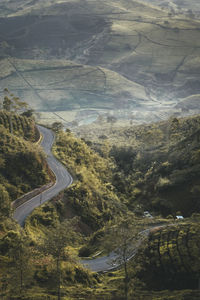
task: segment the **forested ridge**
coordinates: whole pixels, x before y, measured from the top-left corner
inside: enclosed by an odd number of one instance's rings
[[[132,126],[121,128],[110,127],[94,128],[87,127],[79,131],[79,135],[92,142],[92,147],[100,153],[104,153],[105,145],[109,152],[109,158],[114,160],[115,166],[113,172],[112,183],[117,190],[118,197],[127,202],[128,207],[138,213],[148,209],[164,216],[171,214],[175,216],[177,212],[185,216],[189,216],[194,212],[200,212],[199,199],[199,192],[200,184],[199,180],[200,168],[200,118],[198,114],[197,116],[182,118],[171,117],[169,120],[145,125]]]
[[[1,184],[8,193],[11,201],[33,189],[46,183],[49,179],[45,157],[39,146],[34,143],[39,137],[34,121],[30,118],[18,115],[12,112],[0,111],[0,131],[1,135],[0,146],[0,172]]]
[[[3,299],[43,299],[48,296],[51,299],[57,299],[63,292],[61,289],[61,282],[68,285],[81,284],[87,286],[97,282],[95,277],[76,263],[76,253],[70,249],[70,245],[74,247],[79,244],[79,235],[74,229],[78,221],[74,220],[70,221],[64,220],[61,224],[59,219],[54,219],[52,213],[50,222],[38,220],[38,227],[33,234],[27,227],[22,228],[16,223],[12,217],[11,201],[31,190],[44,184],[50,180],[44,153],[40,147],[36,142],[39,137],[34,120],[15,113],[2,110],[0,113],[0,133],[1,137],[0,144],[0,159],[1,163],[0,172],[1,176],[0,191],[0,297]],[[43,206],[44,212],[48,213],[48,206]],[[42,235],[42,221],[44,224],[44,231]],[[36,234],[39,231],[38,239]]]
[[[157,290],[176,290],[189,289],[197,289],[199,280],[200,264],[199,254],[200,248],[200,238],[199,234],[200,225],[199,214],[186,222],[172,226],[169,226],[165,228],[152,229],[148,241],[141,254],[141,252],[134,263],[139,265],[136,271],[137,277],[144,283],[143,288]]]
[[[182,207],[189,207],[187,218],[180,221],[174,220],[175,214],[184,212],[171,209],[168,213],[162,206],[155,206],[153,199],[159,198],[158,189],[152,188],[150,184],[158,184],[159,178],[164,176],[160,171],[160,166],[166,168],[165,178],[175,172],[180,183],[175,182],[176,190],[168,200],[173,204],[177,197],[177,189],[183,189],[181,182],[186,184],[188,177],[191,186],[198,190],[198,183],[191,177],[194,171],[198,175],[198,164],[199,142],[198,138],[199,124],[199,116],[183,119],[172,119],[165,123],[157,123],[145,126],[124,128],[122,133],[129,136],[126,147],[120,139],[117,147],[112,145],[114,130],[104,140],[100,139],[99,143],[76,137],[68,128],[65,132],[58,127],[53,151],[56,156],[70,170],[75,182],[51,201],[34,210],[27,219],[23,230],[11,219],[10,201],[14,199],[14,194],[9,194],[11,184],[23,194],[22,183],[26,169],[24,165],[33,162],[29,181],[35,183],[42,177],[34,178],[35,174],[45,174],[44,164],[44,157],[38,145],[33,144],[30,140],[35,141],[34,121],[12,113],[13,122],[17,120],[10,134],[10,121],[2,121],[1,129],[1,157],[5,159],[17,156],[19,160],[18,177],[15,183],[7,174],[2,164],[0,231],[0,295],[6,299],[30,299],[38,300],[48,298],[52,300],[57,299],[133,299],[194,299],[198,299],[199,261],[199,211],[193,207],[194,201],[198,202],[192,193],[187,195],[188,201],[182,201]],[[127,226],[128,240],[141,238],[139,232],[144,229],[154,227],[143,241],[134,259],[128,262],[127,279],[123,268],[103,274],[92,273],[80,266],[78,255],[87,256],[102,251],[105,255],[107,247],[112,250],[112,245],[119,243],[117,231],[126,233]],[[159,141],[158,135],[154,133],[159,130],[164,135],[167,129],[166,124],[170,125],[167,135],[171,135],[168,145],[165,136],[160,140],[160,144],[153,141],[153,136]],[[143,213],[147,206],[154,218],[144,218]],[[10,112],[1,111],[2,119],[9,120]],[[125,278],[128,285],[127,298],[124,293]],[[176,169],[177,165],[183,171],[180,176]],[[112,235],[107,234],[113,227],[116,231]],[[160,149],[152,150],[152,142]],[[147,131],[151,138],[146,142]],[[147,151],[151,151],[151,155],[145,156]],[[185,147],[190,143],[190,151]],[[22,128],[26,128],[29,123],[27,132]],[[169,162],[165,162],[168,156]]]

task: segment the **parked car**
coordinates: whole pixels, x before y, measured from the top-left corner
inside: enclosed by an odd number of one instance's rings
[[[153,218],[153,216],[148,212],[150,211],[144,211],[144,217]]]

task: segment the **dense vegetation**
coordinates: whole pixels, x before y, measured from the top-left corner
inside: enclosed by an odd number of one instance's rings
[[[171,165],[171,173],[176,166],[184,162],[184,167],[194,166],[191,156],[199,150],[198,140],[193,139],[199,129],[199,117],[184,119],[172,119],[167,122],[129,128],[121,131],[118,137],[118,147],[114,146],[105,138],[110,132],[104,132],[104,137],[94,143],[81,139],[75,138],[69,130],[65,132],[58,130],[54,153],[69,169],[75,179],[75,183],[51,203],[44,205],[42,209],[38,208],[30,217],[26,226],[29,233],[36,239],[38,235],[45,232],[45,226],[51,224],[55,227],[55,223],[76,215],[81,216],[77,228],[81,233],[89,235],[88,244],[81,242],[82,247],[79,251],[81,255],[89,255],[95,251],[103,249],[102,238],[104,241],[105,225],[109,227],[113,222],[106,222],[114,216],[108,211],[113,207],[117,214],[116,202],[121,209],[121,213],[127,213],[126,205],[138,215],[142,214],[144,208],[151,204],[151,198],[146,203],[142,197],[142,187],[148,187],[147,174],[141,181],[141,176],[147,172],[156,159],[154,157],[159,157],[158,163],[168,165],[165,161],[168,155]],[[199,245],[198,223],[195,223],[195,219],[188,219],[187,223],[158,231],[152,231],[146,247],[141,253],[132,268],[130,264],[130,273],[129,294],[139,299],[143,296],[147,299],[158,299],[162,297],[167,297],[184,299],[187,295],[192,299],[198,298],[197,285],[199,269],[190,268],[190,272],[186,272],[182,263],[184,258],[187,265],[191,265],[198,261]],[[88,294],[92,293],[97,300],[100,295],[106,299],[123,299],[123,271],[116,271],[100,278],[101,283],[94,286],[93,291],[88,289]],[[109,188],[109,195],[114,195],[115,202],[111,196],[106,200],[107,214],[99,208],[104,200],[101,191],[100,186]],[[185,146],[189,139],[192,145],[191,152],[185,151]],[[167,214],[162,209],[149,206],[156,213]],[[187,206],[191,209],[188,214],[194,212],[190,196]],[[163,260],[166,265],[164,271],[159,265],[159,259]],[[135,177],[134,170],[140,175],[138,182],[131,180]],[[110,136],[113,143],[113,136],[119,134],[112,129]],[[160,277],[164,279],[160,290],[167,290],[164,292],[159,291]],[[158,234],[162,234],[163,241],[158,243]],[[152,199],[158,190],[152,188]],[[186,251],[186,244],[189,250],[189,256],[184,256]],[[158,275],[155,279],[150,274],[155,271]],[[160,176],[159,171],[155,168],[155,177]],[[167,279],[177,275],[177,279],[172,281]],[[123,138],[125,142],[128,135],[128,144],[123,146]],[[185,291],[184,282],[187,282],[188,292]],[[85,292],[81,288],[81,296],[86,297]],[[151,151],[151,155],[144,157],[147,151]],[[130,193],[135,195],[130,202]],[[169,217],[169,222],[173,222],[173,216]],[[77,291],[75,287],[73,293],[77,296]],[[189,168],[186,176],[190,176]],[[174,266],[169,258],[173,258]],[[172,292],[166,291],[169,289],[175,290]],[[161,258],[158,253],[162,253],[163,257]],[[174,215],[177,210],[171,211]],[[166,253],[170,256],[166,259]],[[123,221],[124,216],[120,214]],[[150,221],[153,223],[157,219]]]
[[[196,217],[196,223],[194,218],[189,221],[182,224],[181,225],[171,226],[164,228],[152,230],[149,239],[148,243],[144,249],[142,254],[138,259],[140,262],[136,272],[137,275],[144,284],[142,289],[153,290],[170,290],[193,289],[198,289],[199,280],[200,264],[199,251],[200,253],[200,225],[199,214]]]
[[[26,117],[19,116],[11,112],[0,111],[0,133],[1,137],[0,144],[0,181],[8,193],[11,200],[14,200],[21,195],[33,189],[46,183],[48,179],[47,168],[44,155],[38,146],[32,143],[37,138],[38,134],[33,120]],[[12,134],[11,131],[11,124],[12,122]]]
[[[40,238],[36,240],[30,230],[26,229],[21,229],[11,217],[11,212],[10,201],[30,190],[43,184],[49,179],[47,166],[45,162],[45,157],[42,151],[38,145],[33,143],[38,140],[38,133],[32,119],[3,110],[0,113],[0,133],[1,137],[0,144],[0,234],[0,297],[3,299],[43,299],[48,295],[49,299],[57,299],[57,295],[62,295],[68,291],[61,290],[61,282],[67,286],[76,284],[80,284],[86,287],[97,282],[95,277],[76,263],[76,256],[69,246],[71,245],[75,246],[79,239],[79,234],[75,233],[74,227],[77,223],[76,220],[59,222],[51,213],[50,223],[48,220],[38,219],[40,234]],[[43,208],[47,215],[51,210],[51,203],[48,211],[48,205]],[[42,221],[44,224],[44,232],[41,236]]]
[[[170,214],[174,215],[178,212],[185,216],[189,216],[194,212],[200,212],[199,199],[200,180],[199,182],[200,166],[199,154],[200,148],[200,116],[196,116],[180,119],[172,118],[167,121],[147,125],[133,126],[121,129],[109,128],[98,129],[98,135],[95,134],[95,129],[91,129],[88,133],[82,131],[81,134],[86,139],[94,140],[93,147],[103,155],[106,143],[107,143],[107,150],[110,146],[109,156],[114,162],[116,167],[113,173],[112,183],[118,191],[118,196],[126,201],[128,207],[136,212],[140,213],[144,210],[148,209],[162,215],[166,216]]]
[[[74,285],[87,289],[87,286],[92,285],[97,283],[97,278],[88,271],[76,263],[76,256],[69,245],[75,246],[78,242],[78,236],[75,232],[74,228],[75,224],[70,221],[66,221],[59,225],[46,227],[45,233],[37,242],[32,240],[30,235],[24,230],[20,228],[12,219],[6,218],[4,214],[4,218],[0,220],[0,297],[3,299],[11,299],[41,300],[47,297],[52,300],[59,299],[58,297],[69,294]]]
[[[34,120],[25,116],[21,115],[18,115],[12,112],[5,111],[1,110],[3,111],[0,111],[0,125],[1,125],[6,128],[10,132],[12,131],[13,134],[19,137],[23,137],[23,139],[33,142],[35,142],[38,138],[38,132],[36,128]]]
[[[112,171],[112,164],[110,160],[102,157],[93,151],[84,141],[74,137],[70,130],[65,133],[60,131],[57,135],[56,142],[54,148],[54,152],[56,155],[69,169],[74,174],[75,180],[74,184],[67,189],[64,193],[64,198],[67,199],[67,205],[71,207],[76,215],[81,216],[82,221],[90,228],[94,230],[103,226],[105,222],[112,218],[112,216],[118,213],[124,209],[114,191],[114,189],[111,183]]]
[[[145,220],[142,215],[144,210],[147,206],[156,214],[164,214],[175,213],[176,209],[168,211],[161,206],[155,207],[153,199],[159,197],[160,190],[150,184],[158,185],[159,178],[164,176],[161,171],[161,166],[165,166],[171,181],[175,176],[177,189],[181,187],[184,194],[183,184],[187,187],[187,181],[198,169],[198,136],[200,120],[198,117],[183,119],[172,119],[167,122],[122,129],[117,148],[105,138],[108,132],[104,132],[104,138],[94,143],[76,137],[68,130],[64,132],[57,126],[56,141],[53,150],[56,156],[68,167],[74,178],[74,182],[68,189],[61,193],[51,201],[34,210],[27,220],[24,229],[20,229],[18,225],[9,218],[9,208],[10,196],[7,187],[11,182],[11,178],[3,178],[0,188],[1,201],[0,232],[0,295],[6,299],[44,299],[48,296],[50,300],[61,299],[119,299],[170,299],[198,299],[199,259],[199,214],[194,215],[182,222],[174,222],[173,216],[168,216],[168,224],[176,223],[167,227],[159,227],[151,230],[149,237],[145,238],[140,250],[133,261],[127,263],[126,268],[100,275],[93,274],[77,264],[77,254],[89,255],[97,251],[123,244],[129,253],[131,249],[128,243],[134,239],[137,243],[136,234],[144,228],[154,225],[161,220],[156,218]],[[23,153],[28,157],[26,164],[30,162],[30,144],[33,157],[37,152],[36,158],[43,162],[38,146],[34,146],[28,139],[34,139],[34,134],[26,135],[27,142],[18,135],[20,130],[13,126],[13,134],[9,133],[9,122],[5,122],[7,129],[1,124],[2,140],[1,155],[9,155],[14,152],[20,158]],[[183,208],[187,205],[188,216],[195,211],[190,193],[189,201],[181,203]],[[186,170],[179,179],[179,172],[171,178],[175,167],[179,167],[179,171]],[[31,168],[36,168],[31,176],[35,176],[35,171],[39,172],[39,166],[35,161]],[[177,201],[174,191],[174,197],[166,199],[173,204]],[[111,142],[117,132],[110,128]],[[23,163],[19,161],[19,172],[23,174]],[[194,185],[196,176],[191,178],[188,184]],[[121,230],[125,222],[127,227],[126,231]],[[127,297],[124,296],[124,285],[125,281]],[[186,150],[185,144],[190,145],[190,151]],[[128,224],[124,221],[129,215]],[[18,179],[17,189],[21,186]],[[25,126],[18,125],[22,130]],[[108,239],[106,234],[111,231]],[[112,228],[118,231],[112,233]],[[128,141],[125,147],[126,136]],[[184,163],[184,169],[180,168]],[[10,115],[5,112],[1,114]]]

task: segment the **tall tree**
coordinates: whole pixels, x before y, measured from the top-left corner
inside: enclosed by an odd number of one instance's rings
[[[4,90],[3,108],[4,109],[8,111],[20,112],[25,111],[27,110],[29,106],[28,105],[26,102],[22,101],[21,101],[19,97],[17,97],[13,94],[6,88]]]
[[[128,261],[134,256],[138,249],[140,245],[148,234],[148,230],[144,230],[144,225],[138,224],[136,219],[132,216],[128,216],[127,218],[116,217],[114,223],[108,230],[105,238],[104,239],[104,244],[108,251],[113,251],[113,258],[112,263],[113,267],[117,267],[122,266],[124,271],[124,292],[125,300],[128,300],[129,283],[130,279],[128,265]]]
[[[66,247],[70,245],[75,243],[77,238],[77,232],[75,235],[75,232],[74,227],[77,221],[76,217],[72,220],[67,220],[62,223],[61,223],[54,228],[49,229],[46,236],[45,237],[42,247],[45,253],[50,255],[54,258],[56,269],[56,274],[55,274],[57,298],[59,300],[61,299],[61,286],[63,278],[62,277],[62,271],[61,266],[62,260],[70,260],[72,259],[70,255],[66,252]]]
[[[28,105],[27,103],[22,101],[8,90],[6,87],[4,90],[4,96],[5,94],[2,105],[3,109],[10,112],[13,111],[16,113],[16,112],[20,112],[27,111],[28,109]],[[9,115],[10,128],[10,132],[13,133],[13,129],[12,114]]]
[[[5,188],[1,183],[0,186],[0,219],[6,217],[8,217],[10,214],[11,209],[10,204],[10,200],[9,195]]]
[[[8,287],[10,291],[10,295],[18,297],[21,297],[25,292],[32,276],[32,269],[30,261],[32,256],[31,253],[30,242],[25,233],[22,229],[18,232],[12,230],[8,231],[1,241],[1,254],[8,258],[7,267],[8,265],[7,272],[7,277]]]

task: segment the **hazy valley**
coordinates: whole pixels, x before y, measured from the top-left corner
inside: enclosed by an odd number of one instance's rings
[[[159,300],[163,299],[182,300],[196,300],[200,298],[200,176],[200,5],[197,1],[175,0],[42,0],[1,0],[0,9],[0,299],[5,300],[70,300],[74,299],[105,300]]]
[[[46,112],[58,111],[54,119],[62,121],[69,118],[69,114],[62,113],[71,110],[70,121],[80,122],[77,110],[84,109],[89,116],[111,114],[124,120],[131,119],[137,123],[162,120],[174,113],[178,115],[193,114],[200,112],[198,104],[200,91],[199,84],[199,77],[200,21],[187,14],[176,11],[172,13],[167,9],[162,8],[135,1],[62,1],[57,3],[53,1],[36,2],[21,1],[21,9],[8,1],[1,5],[12,7],[6,18],[0,18],[1,56],[1,95],[4,87],[9,87],[13,92],[32,105],[35,110],[46,113],[41,115],[42,119],[54,117]],[[93,113],[87,112],[87,108],[94,109]]]

